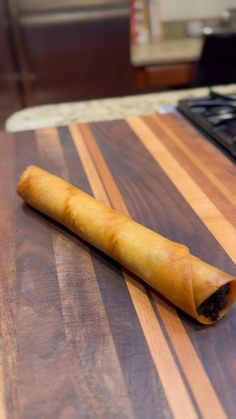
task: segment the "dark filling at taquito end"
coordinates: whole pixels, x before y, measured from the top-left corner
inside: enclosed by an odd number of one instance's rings
[[[226,308],[228,300],[228,296],[230,291],[230,285],[231,284],[227,283],[214,293],[198,307],[198,314],[206,317],[212,319],[210,320],[215,321],[219,319],[221,311]]]

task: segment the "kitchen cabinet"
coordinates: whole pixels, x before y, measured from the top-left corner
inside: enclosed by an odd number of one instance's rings
[[[129,40],[129,1],[77,1],[73,0],[66,2],[59,1],[37,2],[23,0],[19,1],[14,0],[9,5],[12,22],[12,26],[18,46],[16,50],[21,73],[23,74],[23,89],[27,105],[32,105],[52,102],[88,99],[132,93],[132,67],[130,63]]]
[[[130,0],[41,0],[40,2],[32,0],[2,0],[6,16],[6,24],[7,28],[1,29],[1,43],[4,43],[4,54],[13,57],[10,64],[9,57],[4,60],[5,69],[1,68],[3,64],[2,59],[0,65],[1,77],[1,89],[7,96],[11,103],[18,101],[18,107],[70,101],[86,100],[96,98],[119,96],[165,89],[189,85],[191,81],[193,64],[172,64],[161,66],[133,66],[131,62],[130,45]],[[8,31],[8,43],[4,40]]]
[[[22,27],[23,41],[27,57],[28,85],[27,102],[31,104],[42,103],[50,101],[81,100],[130,93],[132,70],[129,60],[129,20],[113,18],[105,21],[100,20],[81,22],[64,22],[59,25],[31,26]]]
[[[174,63],[172,64],[157,65],[143,66],[137,67],[135,73],[135,81],[137,88],[141,90],[144,89],[153,90],[157,89],[161,90],[183,86],[187,86],[191,85],[196,69],[196,63]]]
[[[0,70],[0,129],[4,128],[3,127],[4,121],[8,115],[9,115],[15,110],[19,109],[23,105],[21,97],[20,87],[19,80],[19,75],[16,64],[14,61],[10,32],[8,23],[7,12],[4,3],[0,2]]]

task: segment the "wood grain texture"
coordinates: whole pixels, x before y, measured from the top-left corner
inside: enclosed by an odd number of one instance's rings
[[[131,133],[126,125],[120,123],[118,131],[113,123],[106,123],[106,129],[103,124],[93,124],[93,131],[108,161],[113,160],[112,170],[120,189],[125,197],[129,195],[129,200],[127,199],[132,217],[138,221],[144,223],[155,230],[159,231],[175,240],[183,241],[183,228],[186,229],[184,233],[190,244],[191,235],[194,234],[194,242],[201,244],[202,248],[202,253],[197,248],[195,253],[204,258],[204,254],[208,246],[213,247],[216,256],[218,250],[216,244],[211,243],[210,237],[208,238],[199,221],[180,198],[177,192],[163,175],[156,165],[154,171],[152,168],[154,161],[137,142],[137,138]],[[218,417],[222,417],[222,410],[211,386],[205,386],[204,391],[198,394],[204,401],[199,407],[204,412],[204,416],[210,415],[213,411],[217,414],[216,406],[219,406]],[[205,375],[201,376],[201,372],[193,368],[192,373],[196,375],[194,380],[190,380],[194,392],[200,376],[203,383],[206,379]],[[115,161],[118,146],[123,151],[122,156],[122,161]],[[108,139],[106,139],[105,129],[112,132],[112,144],[108,145]],[[135,161],[130,162],[130,153],[132,149],[135,153]],[[142,185],[142,195],[138,195],[137,185]],[[181,229],[174,226],[178,219],[181,224]],[[181,344],[182,352],[182,359],[184,359],[185,353]],[[203,236],[207,246],[203,249]],[[134,207],[136,202],[139,202],[138,208]],[[189,222],[186,226],[186,218],[189,218]],[[193,358],[192,363],[199,362]],[[143,170],[137,171],[137,166]],[[172,226],[171,231],[169,229],[171,221]],[[185,364],[189,361],[186,359]],[[154,196],[155,201],[153,206]]]
[[[130,125],[139,137],[142,142],[155,159],[160,165],[163,170],[172,181],[183,196],[212,233],[230,256],[235,263],[236,260],[235,233],[236,235],[235,227],[231,225],[223,214],[218,209],[208,197],[190,176],[187,176],[187,172],[183,168],[176,160],[174,156],[169,153],[167,149],[154,133],[140,118],[130,117],[128,120]]]
[[[74,372],[78,379],[85,378],[81,383],[83,385],[82,390],[86,393],[88,400],[85,410],[79,413],[85,417],[89,403],[91,411],[96,405],[97,417],[104,417],[108,412],[111,417],[118,411],[122,412],[124,409],[129,417],[132,411],[125,384],[116,351],[113,339],[109,329],[109,325],[96,279],[95,271],[89,253],[81,246],[79,256],[77,251],[78,247],[77,243],[69,241],[66,237],[53,233],[53,244],[57,269],[58,281],[60,289],[63,314],[67,339],[77,347],[77,354],[81,354],[75,367]],[[62,149],[57,131],[53,128],[45,132],[40,130],[37,134],[37,142],[42,163],[47,167],[49,166],[57,171],[57,168],[66,179],[70,181],[68,170],[65,163]],[[79,288],[80,294],[83,299],[83,304],[79,304],[78,294],[71,285],[74,275],[78,275],[82,281]],[[73,319],[78,319],[77,321],[81,342],[78,346],[75,339],[78,338],[78,330],[71,327]],[[107,387],[105,378],[112,373],[114,380],[110,386],[109,393],[105,391]],[[107,394],[106,399],[101,403],[98,397],[93,397],[99,387],[102,394]],[[97,346],[90,345],[97,333],[102,327],[102,333],[97,336]],[[88,376],[92,373],[93,367],[97,373],[97,379],[90,380]],[[85,353],[88,367],[85,372],[82,359]],[[91,305],[91,317],[86,318],[87,305]],[[53,144],[54,152],[50,153],[49,144]],[[113,405],[110,405],[109,400],[110,396],[114,401]],[[97,363],[94,362],[95,352],[96,352]],[[116,386],[121,390],[117,395]],[[81,386],[77,386],[79,392]],[[87,321],[87,327],[84,327]]]
[[[181,418],[186,416],[195,418],[196,415],[178,370],[175,365],[174,361],[162,331],[154,313],[150,302],[146,294],[145,289],[135,278],[124,271],[124,277],[144,334],[148,344],[153,361],[156,366],[159,376],[166,393],[172,412],[176,418]],[[80,127],[84,141],[84,145],[89,149],[92,166],[96,161],[96,167],[103,181],[104,187],[104,192],[107,191],[107,198],[106,203],[111,205],[117,210],[129,216],[129,212],[116,185],[115,181],[91,132],[89,128],[86,124],[81,124]],[[95,195],[98,199],[96,192],[96,183],[88,176],[89,180],[94,187]],[[158,340],[161,350],[157,350],[156,341],[153,337],[154,335]],[[76,137],[79,128],[72,127],[72,131]],[[86,166],[87,158],[84,162],[84,166]],[[176,392],[175,388],[178,388],[178,392]]]
[[[64,178],[139,222],[173,240],[186,243],[194,254],[235,275],[236,246],[235,201],[236,170],[234,163],[204,139],[179,116],[166,115],[78,125],[56,129],[50,128],[33,132],[0,135],[0,175],[5,181],[0,183],[0,232],[2,240],[0,251],[1,270],[0,275],[0,416],[4,418],[141,418],[235,418],[236,365],[235,358],[236,336],[235,330],[236,306],[232,308],[227,317],[212,327],[203,327],[172,306],[159,295],[100,252],[88,245],[61,226],[26,206],[15,193],[15,183],[20,173],[27,164],[36,164]]]
[[[215,147],[208,142],[202,140],[198,132],[189,125],[185,124],[183,129],[186,134],[183,139],[181,133],[182,121],[178,116],[174,115],[169,119],[167,119],[168,115],[163,116],[162,120],[160,120],[157,115],[144,119],[148,125],[155,133],[158,138],[164,138],[166,148],[175,156],[175,158],[190,175],[192,179],[196,182],[211,200],[223,213],[233,225],[236,225],[236,214],[235,209],[236,203],[233,185],[235,181],[233,174],[233,170],[234,164],[226,157],[221,154],[221,159],[218,158],[221,153],[217,153]],[[184,143],[192,139],[192,144],[190,148]],[[198,158],[199,152],[202,148],[201,159]],[[228,175],[225,179],[223,173]]]
[[[16,366],[16,350],[15,315],[16,302],[15,301],[15,291],[16,287],[15,282],[14,237],[14,211],[13,207],[14,199],[14,191],[8,187],[6,182],[0,182],[1,197],[0,204],[0,223],[1,239],[5,236],[6,245],[1,244],[0,249],[1,278],[0,285],[1,304],[0,305],[1,329],[1,347],[0,351],[1,361],[1,381],[0,385],[1,391],[1,415],[3,418],[7,416],[7,411],[11,411],[13,419],[16,415],[12,412],[17,412],[17,406],[15,402],[16,386],[15,376]],[[12,182],[14,181],[14,165],[9,165],[9,161],[13,161],[15,152],[12,136],[9,142],[5,141],[3,134],[0,134],[0,155],[6,157],[0,159],[0,173],[1,179],[5,178]]]
[[[235,180],[233,174],[234,163],[227,157],[221,155],[221,159],[219,159],[220,153],[217,153],[217,149],[209,142],[204,142],[196,130],[188,124],[186,123],[185,129],[186,135],[183,139],[179,140],[181,126],[182,120],[177,115],[173,115],[169,120],[169,115],[165,115],[161,120],[156,114],[152,119],[158,122],[159,127],[164,130],[167,136],[171,137],[172,143],[176,144],[191,162],[194,163],[195,167],[199,169],[197,173],[202,172],[209,181],[218,188],[218,189],[228,200],[232,205],[236,206],[236,200],[234,192],[234,184]],[[199,150],[202,148],[201,159],[198,158]],[[189,138],[192,139],[192,143],[191,148],[189,142]]]

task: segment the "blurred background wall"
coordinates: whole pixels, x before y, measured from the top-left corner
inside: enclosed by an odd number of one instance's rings
[[[160,6],[161,16],[163,21],[168,21],[188,19],[209,18],[218,17],[224,8],[225,9],[236,7],[236,0],[168,0],[160,0]]]
[[[229,24],[222,20],[222,10],[236,6],[234,0],[58,0],[0,0],[0,127],[6,116],[20,108],[48,103],[55,103],[134,94],[187,87],[191,86],[202,43],[202,28],[207,25],[226,28]],[[130,29],[132,17],[131,8],[137,8],[136,24],[151,23],[145,22],[144,13],[150,6],[157,14],[149,13],[155,25],[159,25],[156,40],[152,45],[152,37],[141,37],[141,44],[136,47],[131,41]]]

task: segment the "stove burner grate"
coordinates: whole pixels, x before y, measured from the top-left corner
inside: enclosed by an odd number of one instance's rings
[[[211,90],[208,97],[194,98],[179,100],[177,108],[182,114],[195,124],[194,125],[207,133],[212,138],[224,147],[236,158],[236,94],[227,96],[223,95]]]

